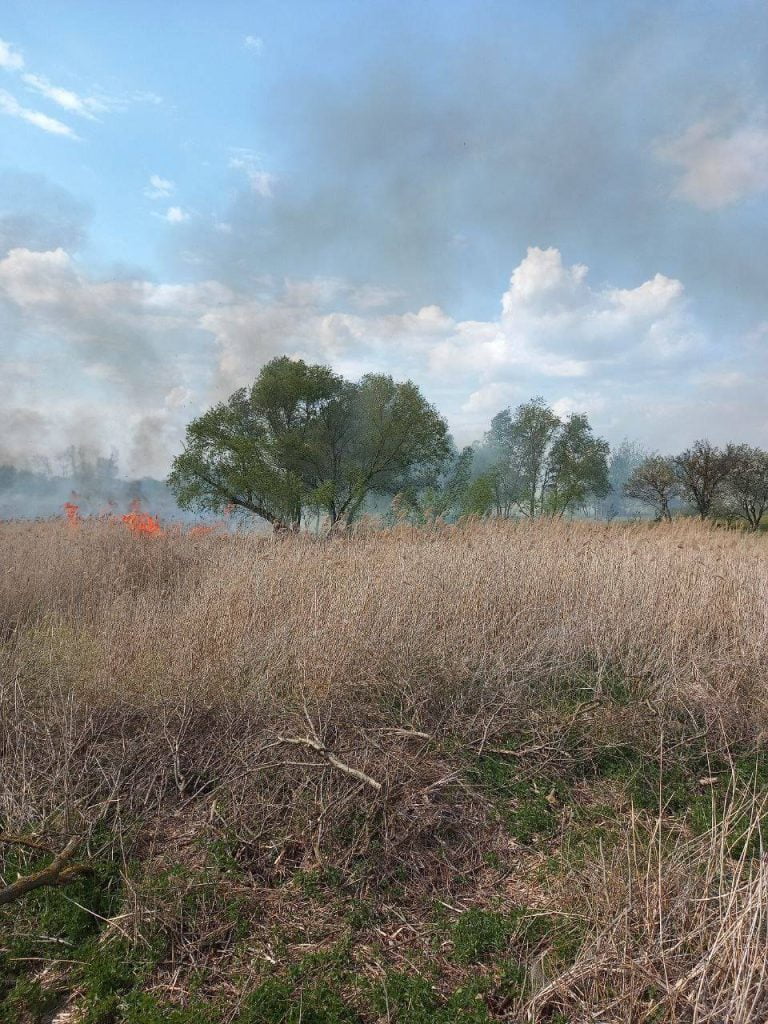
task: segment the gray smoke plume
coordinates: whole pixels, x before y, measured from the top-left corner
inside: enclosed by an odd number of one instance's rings
[[[723,129],[765,117],[754,99],[768,87],[768,66],[761,56],[768,39],[768,20],[759,2],[738,3],[721,18],[701,18],[697,3],[557,4],[535,29],[515,5],[478,4],[458,18],[456,34],[433,36],[421,19],[368,18],[375,45],[363,41],[354,81],[298,70],[265,101],[260,116],[281,143],[280,160],[291,172],[271,185],[271,199],[249,181],[223,216],[228,232],[193,224],[183,228],[179,250],[198,257],[204,270],[239,289],[253,287],[254,277],[331,275],[376,283],[404,296],[407,309],[437,302],[453,314],[487,317],[487,295],[500,293],[509,273],[528,245],[554,245],[589,264],[598,280],[644,280],[658,271],[680,279],[709,312],[741,324],[763,310],[768,269],[752,256],[765,241],[765,223],[750,217],[702,219],[690,203],[672,198],[680,171],[661,155],[666,142],[700,119],[721,119]],[[422,55],[440,53],[440,74]]]

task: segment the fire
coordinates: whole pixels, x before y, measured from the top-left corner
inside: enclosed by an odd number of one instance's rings
[[[130,511],[126,514],[122,515],[122,520],[133,533],[142,535],[155,536],[161,536],[163,532],[157,517],[148,514],[141,511],[140,501],[137,498],[130,503]]]
[[[75,528],[79,526],[81,519],[79,512],[79,507],[78,505],[68,501],[63,506],[69,525]]]

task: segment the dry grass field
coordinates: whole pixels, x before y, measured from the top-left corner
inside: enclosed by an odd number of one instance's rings
[[[523,1021],[744,1022],[768,1020],[768,864],[763,855],[764,802],[768,793],[768,545],[764,537],[683,522],[664,526],[564,522],[472,523],[429,529],[364,530],[329,540],[226,534],[139,536],[113,522],[0,523],[0,886],[35,872],[77,836],[76,869],[67,885],[38,888],[0,908],[0,1022],[319,1024]],[[52,852],[7,840],[32,837]]]

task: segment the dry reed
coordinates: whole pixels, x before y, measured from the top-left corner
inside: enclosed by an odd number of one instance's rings
[[[765,680],[768,627],[768,547],[763,537],[683,522],[660,526],[564,522],[506,523],[465,522],[455,527],[361,531],[328,540],[237,535],[136,537],[111,522],[84,522],[77,528],[65,523],[0,523],[0,820],[6,828],[70,833],[106,820],[118,847],[145,858],[181,856],[188,835],[232,837],[253,878],[268,889],[308,862],[349,865],[367,857],[381,880],[403,871],[415,891],[450,892],[453,877],[479,871],[484,851],[501,841],[493,800],[467,776],[467,761],[494,750],[549,773],[590,767],[600,749],[631,743],[646,753],[700,741],[710,753],[758,749],[768,728],[768,691]],[[703,839],[680,827],[670,839],[663,810],[655,824],[627,810],[624,841],[579,870],[576,914],[591,923],[580,953],[566,971],[543,973],[530,992],[509,1011],[537,1020],[558,1007],[580,1021],[600,1010],[616,1020],[749,1022],[766,1010],[766,987],[759,953],[765,938],[765,862],[732,856],[723,815]],[[748,816],[757,830],[763,816],[757,794]],[[735,788],[725,818],[737,816]]]

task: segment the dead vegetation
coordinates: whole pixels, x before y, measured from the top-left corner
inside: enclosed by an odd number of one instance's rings
[[[0,830],[51,845],[80,834],[90,873],[65,886],[39,888],[0,912],[0,1021],[42,1021],[63,1004],[87,1024],[204,1021],[244,1024],[459,1021],[759,1021],[768,1015],[765,974],[766,880],[761,840],[768,769],[762,749],[768,721],[765,680],[768,621],[768,550],[762,537],[686,523],[658,526],[575,523],[491,524],[356,533],[327,540],[233,536],[133,536],[104,523],[3,524],[0,603]],[[51,863],[46,851],[6,843],[0,885],[13,886]]]

